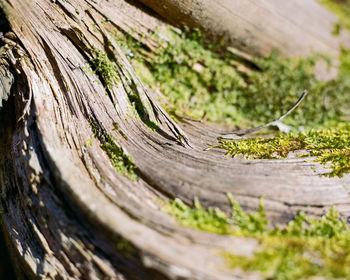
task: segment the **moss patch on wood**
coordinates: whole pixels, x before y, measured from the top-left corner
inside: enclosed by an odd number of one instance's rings
[[[328,60],[319,54],[309,58],[282,58],[275,52],[269,56],[248,61],[231,53],[219,51],[220,46],[208,44],[198,29],[180,32],[171,29],[162,37],[153,34],[153,39],[159,43],[159,47],[151,53],[145,46],[128,35],[116,33],[115,37],[125,50],[143,81],[152,88],[160,90],[167,97],[166,110],[181,121],[180,115],[195,118],[206,118],[211,121],[229,123],[241,126],[256,125],[268,122],[280,116],[292,106],[304,89],[309,89],[309,94],[297,110],[285,119],[285,123],[293,127],[296,131],[308,127],[318,128],[323,130],[289,134],[267,139],[257,138],[237,142],[221,141],[217,147],[228,150],[228,155],[234,156],[241,155],[247,158],[284,158],[292,151],[306,150],[305,155],[316,156],[316,160],[324,164],[331,164],[332,171],[325,175],[341,177],[350,170],[349,149],[348,144],[349,127],[336,130],[326,130],[327,127],[337,127],[350,117],[350,51],[342,49],[338,77],[329,81],[319,81],[313,71],[316,63],[319,59]],[[332,146],[333,142],[342,141],[342,148]],[[328,146],[326,141],[333,141]]]
[[[136,70],[145,83],[154,89],[158,89],[168,98],[167,109],[177,114],[190,116],[194,118],[206,118],[211,121],[218,122],[224,122],[244,126],[251,124],[261,124],[272,120],[279,116],[292,106],[304,89],[309,90],[309,95],[297,111],[287,118],[285,122],[293,126],[326,126],[333,122],[337,122],[349,114],[347,106],[350,101],[350,76],[342,74],[348,70],[350,58],[343,51],[341,73],[337,79],[329,81],[319,81],[314,73],[315,63],[321,59],[327,59],[321,56],[314,56],[310,58],[281,58],[276,52],[264,58],[254,59],[248,62],[229,52],[218,51],[218,46],[211,45],[205,41],[199,30],[186,31],[180,33],[170,29],[164,37],[153,35],[154,39],[159,42],[160,47],[151,53],[141,44],[137,43],[129,36],[116,38],[122,44],[134,64]]]
[[[96,48],[92,48],[91,51],[93,58],[90,59],[90,63],[92,68],[94,72],[100,76],[106,88],[110,88],[114,86],[118,86],[118,82],[120,82],[119,73],[118,67],[115,61],[111,60],[106,52]],[[131,104],[132,104],[140,118],[153,132],[159,129],[159,126],[153,121],[149,120],[148,114],[146,109],[140,97],[135,89],[128,92],[128,96]]]
[[[271,138],[249,138],[238,141],[233,141],[219,140],[219,145],[213,146],[227,151],[226,155],[234,157],[241,156],[248,159],[275,159],[286,158],[290,152],[303,151],[299,157],[316,157],[315,161],[325,164],[330,164],[331,172],[324,175],[341,177],[346,173],[350,173],[350,126],[345,124],[340,128],[317,130],[310,130],[306,132],[294,132],[287,134],[280,134]]]
[[[232,234],[240,236],[244,235],[242,230],[249,232],[255,232],[264,231],[267,224],[265,211],[261,200],[260,206],[257,213],[248,213],[244,212],[238,203],[233,199],[232,195],[228,195],[228,197],[232,206],[232,210],[231,217],[228,216],[218,208],[204,209],[197,198],[194,199],[194,207],[190,207],[177,198],[171,202],[164,202],[162,210],[174,216],[179,223],[184,226],[209,232],[217,234],[221,234],[225,235]]]
[[[92,68],[102,79],[106,87],[110,87],[117,86],[119,80],[118,66],[108,57],[107,53],[106,53],[99,49],[95,48],[94,47],[91,51],[91,52],[93,56],[90,61]]]
[[[128,177],[132,180],[136,180],[139,178],[138,177],[135,172],[136,167],[132,160],[130,156],[126,155],[123,150],[120,146],[116,144],[115,140],[112,135],[108,135],[105,142],[100,145],[101,147],[106,153],[109,157],[113,166],[117,172],[123,175]]]
[[[138,178],[137,174],[135,173],[136,167],[132,160],[130,156],[126,154],[121,146],[119,146],[113,136],[108,134],[104,132],[92,121],[90,121],[90,126],[92,130],[94,136],[101,142],[100,146],[106,153],[110,159],[112,165],[118,173],[122,174],[122,175],[126,176],[132,180],[137,180]],[[92,142],[90,138],[86,143]]]
[[[259,271],[264,279],[276,280],[299,279],[310,279],[315,276],[325,277],[327,280],[336,278],[349,279],[350,271],[350,230],[335,208],[331,208],[328,213],[318,219],[308,217],[304,212],[300,212],[284,227],[272,227],[267,220],[262,201],[257,212],[253,213],[248,213],[244,211],[231,195],[228,195],[232,208],[231,214],[227,215],[217,208],[204,209],[197,199],[194,203],[194,207],[190,207],[177,198],[171,202],[165,202],[163,210],[173,216],[181,225],[213,233],[254,238],[258,240],[259,245],[252,257],[241,256],[226,252],[221,253],[230,268],[240,268],[246,271]]]

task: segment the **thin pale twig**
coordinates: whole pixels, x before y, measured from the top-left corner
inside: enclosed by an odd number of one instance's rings
[[[292,108],[278,118],[268,123],[248,129],[242,130],[237,130],[230,133],[221,135],[220,138],[225,139],[236,139],[241,137],[239,136],[243,136],[257,131],[263,128],[270,126],[279,121],[280,121],[294,111],[303,100],[308,93],[308,91],[304,90],[302,94],[299,98],[297,102],[294,104]]]

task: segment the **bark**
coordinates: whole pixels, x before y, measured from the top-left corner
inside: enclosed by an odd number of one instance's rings
[[[196,196],[206,206],[217,206],[225,210],[230,208],[225,194],[230,191],[245,209],[255,209],[263,195],[269,218],[275,222],[285,222],[300,209],[306,209],[309,214],[320,215],[329,205],[336,205],[343,216],[349,214],[349,176],[339,179],[327,179],[318,175],[325,170],[319,164],[302,159],[270,160],[246,160],[225,158],[220,150],[202,151],[214,143],[221,129],[212,125],[189,121],[179,124],[172,120],[158,103],[152,91],[143,86],[117,43],[109,37],[115,27],[138,38],[151,49],[157,46],[155,42],[141,38],[141,34],[166,25],[160,18],[141,4],[123,1],[63,0],[2,0],[0,5],[12,29],[2,38],[0,72],[2,96],[7,96],[11,85],[11,96],[0,110],[0,170],[2,225],[20,274],[31,279],[256,279],[255,275],[248,276],[239,271],[229,271],[217,251],[223,250],[241,254],[250,254],[257,244],[254,240],[225,236],[217,236],[181,227],[169,216],[161,211],[155,198],[165,199],[178,197],[190,204]],[[136,172],[140,179],[133,181],[115,171],[107,155],[100,146],[104,133],[112,134],[125,153],[129,154],[137,167]],[[119,86],[107,86],[102,77],[89,71],[89,60],[94,57],[94,48],[105,50],[118,67],[120,77]],[[135,115],[131,103],[131,95],[137,95],[146,110],[144,116]],[[159,125],[157,132],[150,130],[142,120],[151,120]],[[101,136],[92,140],[92,145],[84,145],[93,133],[91,125]],[[109,24],[102,24],[108,18]]]

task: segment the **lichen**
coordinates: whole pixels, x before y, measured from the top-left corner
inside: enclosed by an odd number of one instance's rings
[[[272,227],[268,222],[262,201],[257,212],[253,213],[246,213],[234,199],[232,195],[228,195],[232,208],[231,214],[227,215],[217,208],[204,209],[196,198],[193,207],[188,206],[178,199],[171,202],[164,202],[163,210],[173,216],[181,225],[212,233],[247,237],[257,239],[259,244],[252,257],[241,256],[228,252],[222,252],[221,256],[227,261],[227,265],[231,268],[240,268],[246,271],[259,271],[264,279],[276,280],[299,279],[308,279],[315,275],[328,278],[339,278],[350,279],[350,230],[335,208],[331,208],[328,213],[318,219],[308,217],[304,212],[300,212],[285,227]]]
[[[249,138],[238,141],[219,140],[219,145],[213,146],[227,151],[226,155],[234,157],[241,156],[250,159],[277,159],[287,157],[290,152],[303,151],[299,157],[304,157],[309,156],[316,157],[315,161],[325,164],[330,164],[331,172],[323,174],[329,176],[336,176],[341,177],[346,173],[350,173],[350,126],[345,124],[339,128],[318,130],[310,130],[306,132],[294,132],[287,134],[282,133],[274,137],[268,138],[256,137],[258,138]]]

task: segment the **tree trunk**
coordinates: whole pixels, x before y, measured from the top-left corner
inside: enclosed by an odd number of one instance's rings
[[[275,222],[285,222],[299,210],[307,208],[309,213],[318,215],[331,205],[336,205],[343,216],[349,214],[349,176],[339,179],[326,179],[318,175],[324,171],[319,164],[299,159],[272,161],[255,160],[249,165],[246,160],[225,158],[219,150],[203,151],[208,146],[214,144],[221,128],[190,121],[178,124],[162,109],[153,93],[141,83],[117,42],[113,41],[110,34],[116,28],[140,40],[151,49],[157,47],[156,42],[141,35],[152,30],[166,28],[167,24],[156,14],[141,4],[122,0],[107,1],[81,0],[1,0],[0,5],[11,29],[2,37],[0,71],[1,85],[0,100],[11,95],[0,110],[0,179],[3,228],[19,273],[31,279],[249,279],[243,272],[225,269],[222,258],[215,252],[223,249],[239,254],[248,254],[257,244],[251,240],[229,236],[218,236],[184,228],[176,224],[171,217],[159,210],[157,199],[179,198],[190,204],[196,196],[206,206],[218,206],[226,211],[230,208],[225,194],[231,192],[245,209],[255,209],[263,195],[269,218]],[[133,180],[115,171],[101,144],[106,141],[106,135],[112,135],[116,144],[133,160],[139,180]],[[90,71],[92,61],[100,49],[115,63],[119,78],[116,83],[109,83],[101,73]],[[330,39],[313,27],[319,50],[332,54],[336,52],[338,39]],[[267,43],[268,39],[253,35],[264,53],[277,46],[288,55],[294,47],[286,43],[285,38],[279,38],[281,44]],[[164,6],[171,2],[187,24],[195,20],[186,13],[186,5],[180,5],[181,1],[164,1]],[[310,40],[308,36],[305,41],[295,39],[292,43],[300,42],[298,53],[308,53]],[[335,18],[311,1],[326,17],[320,22],[329,28]],[[311,30],[301,31],[298,21],[289,22],[299,39]],[[142,104],[143,114],[137,114],[131,104],[135,98]],[[230,7],[222,6],[224,15],[236,15]],[[280,7],[272,3],[264,7],[271,13]],[[160,127],[155,131],[150,130],[146,124],[151,121]],[[247,15],[249,26],[254,26],[256,18]],[[235,38],[235,29],[224,30],[231,38]],[[239,14],[244,14],[249,5],[244,3]],[[202,26],[208,26],[211,17],[201,16],[208,19]],[[238,38],[244,38],[247,33],[237,33]],[[242,1],[229,1],[236,7]],[[213,34],[217,30],[208,28],[208,34]],[[196,21],[196,25],[203,23],[200,16]]]

